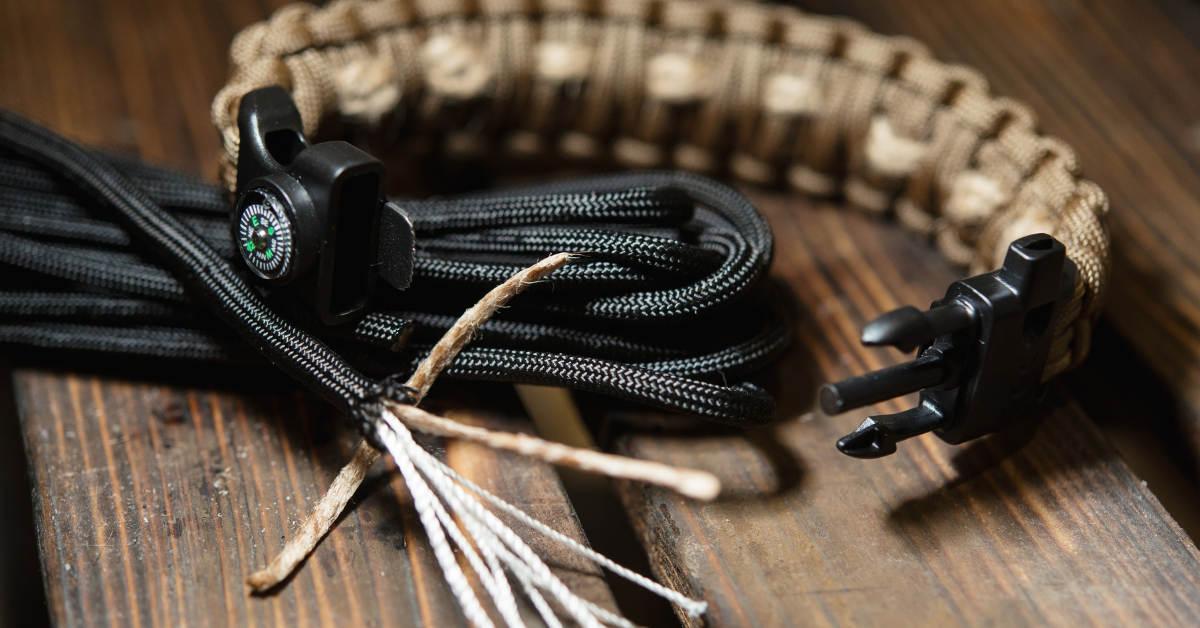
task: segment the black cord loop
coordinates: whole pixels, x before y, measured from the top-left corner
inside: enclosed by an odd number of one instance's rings
[[[445,199],[395,199],[411,216],[419,239],[413,287],[380,295],[372,312],[354,323],[327,327],[296,305],[285,290],[251,283],[233,248],[228,229],[229,204],[220,189],[191,175],[85,149],[11,113],[0,112],[0,343],[66,350],[227,362],[269,361],[353,417],[367,433],[382,397],[411,404],[413,394],[400,383],[462,311],[486,290],[547,254],[562,251],[582,253],[581,261],[559,270],[482,327],[477,338],[446,368],[445,377],[553,385],[597,392],[738,426],[759,426],[771,420],[775,403],[765,391],[750,384],[727,385],[778,358],[791,341],[792,315],[774,284],[765,280],[773,249],[769,227],[747,199],[727,186],[697,175],[674,172],[635,172],[591,177]],[[388,375],[378,381],[361,373]]]

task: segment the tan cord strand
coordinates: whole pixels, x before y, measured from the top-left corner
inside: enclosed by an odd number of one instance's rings
[[[256,592],[263,592],[287,578],[300,562],[312,552],[334,523],[381,454],[364,440],[357,447],[351,461],[340,472],[293,538],[266,568],[253,573],[247,579],[247,584]],[[561,253],[545,259],[517,274],[485,295],[477,304],[465,312],[455,324],[439,341],[405,384],[415,390],[413,397],[419,403],[446,365],[453,360],[482,324],[515,295],[569,262],[571,258],[570,254]]]
[[[309,130],[331,114],[372,124],[402,106],[415,132],[444,135],[446,150],[468,154],[494,145],[522,155],[557,148],[568,156],[594,158],[610,154],[629,166],[670,166],[718,172],[724,159],[733,175],[754,183],[784,179],[800,192],[825,196],[842,193],[850,203],[876,212],[893,211],[904,226],[932,238],[945,258],[978,272],[997,268],[1009,240],[1037,228],[1074,243],[1067,248],[1084,284],[1072,321],[1058,328],[1050,364],[1077,364],[1087,349],[1086,333],[1098,316],[1108,265],[1107,201],[1094,185],[1079,177],[1070,147],[1039,134],[1032,114],[1019,103],[993,96],[977,71],[932,60],[924,48],[909,38],[880,36],[849,20],[809,15],[790,7],[715,0],[488,0],[474,3],[445,0],[343,0],[323,8],[302,4],[284,6],[269,21],[247,27],[231,46],[231,82],[214,98],[212,116],[223,137],[222,176],[232,190],[239,143],[235,114],[242,94],[270,84],[290,89]],[[469,105],[488,123],[466,137],[447,122]],[[958,182],[967,171],[989,180],[969,187]]]
[[[708,501],[715,499],[720,490],[720,483],[716,476],[707,472],[676,467],[659,463],[572,447],[524,434],[495,431],[463,424],[451,419],[440,417],[410,405],[387,403],[388,408],[409,428],[428,434],[477,442],[492,448],[512,451],[525,456],[537,458],[549,463],[595,473],[614,478],[635,480],[665,487],[691,498]]]
[[[714,499],[720,489],[719,479],[709,473],[570,447],[523,434],[512,434],[468,426],[428,413],[413,406],[386,402],[389,410],[411,429],[436,435],[464,439],[538,458],[552,463],[620,478],[639,480],[667,487],[690,497],[708,500]],[[267,567],[250,575],[246,583],[256,592],[266,591],[286,579],[311,552],[330,529],[381,454],[363,440],[357,447],[351,461],[341,471],[292,539]],[[413,396],[419,403],[437,377],[456,356],[483,324],[512,298],[570,261],[571,254],[560,253],[549,257],[518,273],[483,297],[477,304],[465,312],[450,330],[446,332],[408,380],[407,385],[416,391]]]
[[[785,181],[802,194],[843,197],[853,206],[894,216],[904,227],[932,239],[943,257],[978,274],[999,267],[1009,242],[1028,233],[1048,232],[1062,241],[1081,278],[1058,324],[1043,379],[1049,379],[1083,361],[1102,302],[1110,261],[1106,196],[1096,185],[1080,177],[1074,152],[1062,142],[1039,134],[1035,117],[1024,105],[993,95],[977,71],[932,60],[922,46],[908,38],[880,36],[849,20],[808,15],[793,8],[722,0],[340,0],[320,9],[301,2],[281,8],[270,20],[244,29],[230,48],[231,81],[215,96],[211,115],[226,148],[220,159],[222,180],[233,190],[240,142],[235,114],[244,93],[277,84],[291,91],[309,133],[330,115],[376,128],[403,111],[407,132],[452,154],[473,155],[496,147],[520,155],[557,151],[570,158],[613,158],[627,166],[672,167],[731,174],[753,184]],[[529,436],[467,426],[406,405],[388,404],[384,412],[397,434],[408,429],[483,443],[559,464],[660,484],[698,498],[711,498],[720,488],[715,476],[576,449]],[[288,576],[329,530],[381,454],[363,442],[279,556],[246,581],[256,592],[270,589]],[[523,288],[568,260],[561,255],[556,263],[542,262],[495,289],[458,321],[409,379],[418,401],[486,319]],[[551,582],[517,562],[509,566],[538,603],[536,584]],[[486,559],[499,578],[497,559],[516,560],[504,549]],[[463,118],[477,121],[467,130],[453,125]]]
[[[510,300],[528,287],[564,265],[572,259],[571,254],[561,253],[549,257],[518,273],[499,286],[493,289],[462,315],[437,343],[427,358],[421,363],[408,381],[408,385],[418,391],[416,397],[418,401],[425,396],[434,380],[470,340],[482,324]]]
[[[343,468],[292,538],[266,568],[252,573],[245,582],[254,592],[262,593],[277,585],[289,576],[295,569],[312,551],[329,530],[364,479],[367,473],[379,458],[380,453],[363,440],[357,447],[352,461]]]

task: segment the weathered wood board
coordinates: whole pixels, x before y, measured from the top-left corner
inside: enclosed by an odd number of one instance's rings
[[[1150,492],[1103,439],[1091,421],[1061,387],[1054,388],[1039,421],[963,447],[949,446],[930,434],[899,444],[899,453],[881,460],[854,460],[837,452],[833,443],[864,420],[866,409],[831,418],[813,411],[816,381],[831,381],[904,360],[897,351],[862,348],[857,341],[860,325],[901,304],[925,305],[939,297],[953,276],[934,254],[895,229],[831,206],[760,193],[754,197],[771,221],[777,238],[776,274],[787,281],[800,303],[799,345],[774,374],[781,407],[774,425],[744,433],[690,435],[630,432],[616,441],[618,452],[673,464],[703,467],[721,475],[726,490],[716,504],[699,504],[652,488],[622,483],[622,493],[660,579],[708,600],[712,610],[702,623],[712,626],[855,625],[921,626],[932,625],[1195,625],[1200,619],[1200,553]],[[892,413],[915,403],[910,396],[866,410]]]
[[[902,448],[898,457],[878,464],[844,459],[832,449],[833,440],[853,428],[866,413],[832,419],[806,414],[808,405],[786,408],[779,425],[749,437],[694,441],[635,436],[620,443],[621,451],[721,467],[756,497],[703,509],[627,485],[626,502],[647,516],[644,531],[661,575],[716,600],[713,625],[783,625],[799,616],[826,623],[921,625],[930,620],[967,624],[1195,624],[1195,549],[1098,434],[1068,393],[1058,388],[1044,424],[1025,446],[1000,440],[959,450],[928,437]],[[1075,147],[1086,175],[1099,183],[1111,198],[1114,262],[1106,316],[1182,404],[1122,402],[1136,414],[1105,419],[1137,426],[1162,422],[1169,437],[1176,424],[1196,460],[1200,377],[1196,364],[1200,291],[1196,246],[1200,208],[1200,74],[1200,6],[1182,0],[1086,2],[800,0],[806,10],[851,16],[882,32],[916,37],[942,59],[965,63],[983,72],[998,92],[1030,104],[1047,131]],[[776,273],[786,276],[810,313],[801,335],[818,365],[818,379],[835,379],[879,365],[856,345],[857,326],[891,306],[888,302],[923,304],[940,295],[939,263],[918,250],[896,270],[875,262],[880,244],[858,219],[803,207],[768,203],[781,247]],[[1142,379],[1141,363],[1115,361],[1091,366],[1116,379]],[[811,560],[746,563],[748,555],[789,554],[791,547]],[[702,558],[684,539],[698,531],[706,536]],[[1182,412],[1178,424],[1161,410]],[[792,468],[780,476],[779,459]],[[899,356],[882,353],[885,364]]]
[[[1200,71],[1200,5],[1190,0],[996,0],[965,2],[953,0],[799,0],[796,4],[810,11],[850,16],[881,32],[915,37],[942,60],[966,64],[982,72],[997,93],[1021,101],[1032,110],[1045,133],[1062,139],[1074,148],[1084,175],[1098,183],[1111,199],[1110,222],[1114,260],[1104,315],[1177,397],[1183,417],[1180,433],[1193,452],[1200,452],[1200,284]]]
[[[445,587],[396,477],[377,470],[365,500],[338,525],[296,577],[272,596],[248,597],[241,581],[251,571],[264,565],[348,457],[349,436],[337,429],[322,404],[306,396],[247,395],[93,376],[92,372],[19,371],[16,384],[36,489],[43,562],[52,618],[58,625],[461,625],[463,620]],[[0,105],[28,115],[81,142],[132,152],[214,177],[219,138],[209,122],[208,104],[224,82],[228,44],[239,29],[268,15],[286,1],[255,3],[38,0],[0,5]],[[450,445],[445,453],[452,465],[582,539],[582,533],[552,468],[462,445]],[[590,599],[612,607],[611,595],[596,569],[562,557],[562,574]],[[477,419],[506,429],[530,429],[510,389],[500,387],[487,402],[506,410]]]
[[[832,441],[861,421],[862,413],[832,419],[809,414],[816,383],[895,362],[897,353],[861,350],[856,341],[860,323],[895,305],[931,301],[954,275],[929,249],[864,217],[760,195],[779,232],[777,275],[789,282],[806,312],[799,328],[801,347],[776,375],[785,384],[777,426],[741,436],[630,437],[620,443],[626,451],[719,469],[731,490],[727,499],[705,508],[632,485],[622,490],[635,522],[642,522],[662,577],[712,601],[711,625],[866,624],[1196,624],[1196,550],[1098,434],[1067,391],[1056,388],[1044,426],[957,450],[930,437],[904,444],[898,457],[874,463],[850,460],[833,451]],[[324,624],[453,625],[460,622],[391,477],[383,474],[299,574],[273,597],[245,597],[240,579],[278,549],[282,536],[346,458],[349,443],[308,396],[247,395],[52,371],[22,371],[17,381],[38,491],[44,558],[52,615],[59,624]],[[1192,408],[1200,407],[1200,370],[1195,359],[1200,297],[1196,253],[1200,102],[1200,8],[1183,0],[1044,1],[801,0],[806,9],[854,16],[880,31],[917,37],[942,58],[981,69],[999,92],[1030,103],[1048,131],[1076,147],[1086,173],[1112,197],[1115,255],[1109,318]],[[25,113],[83,142],[131,151],[214,177],[219,144],[208,118],[207,103],[224,82],[226,49],[237,30],[285,3],[24,0],[0,5],[0,105]],[[535,464],[508,496],[570,526],[570,509],[549,470]],[[455,445],[445,455],[473,477],[490,478],[521,463]],[[572,575],[597,600],[608,596],[594,571]],[[512,412],[484,418],[525,429]]]
[[[434,559],[403,482],[393,465],[377,464],[348,511],[294,577],[266,596],[249,596],[244,579],[276,554],[351,455],[356,440],[323,403],[306,393],[246,394],[108,379],[99,376],[25,370],[16,375],[16,389],[36,488],[35,502],[47,592],[54,621],[57,625],[437,626],[466,625]],[[578,540],[586,541],[552,467],[472,444],[449,442],[440,450],[444,460],[461,474]],[[568,585],[589,600],[616,609],[599,569],[528,532],[525,536]],[[473,411],[461,403],[431,405],[467,422],[504,430],[529,430],[510,387],[488,389],[488,412]]]

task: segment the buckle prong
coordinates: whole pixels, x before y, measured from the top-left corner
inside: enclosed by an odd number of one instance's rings
[[[1037,402],[1058,316],[1073,295],[1077,272],[1062,243],[1043,233],[1020,238],[1011,244],[1002,269],[951,283],[944,298],[933,303],[927,312],[908,305],[884,314],[865,326],[861,338],[865,346],[893,346],[903,351],[918,350],[914,360],[823,386],[819,395],[822,410],[831,415],[920,391],[918,407],[896,414],[870,416],[853,432],[838,441],[839,450],[853,457],[877,458],[896,452],[896,442],[932,431],[948,443],[957,444],[999,430],[1024,414]]]

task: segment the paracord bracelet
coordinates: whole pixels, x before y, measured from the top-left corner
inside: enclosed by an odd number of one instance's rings
[[[405,129],[414,136],[437,139],[448,153],[504,152],[510,155],[554,152],[579,159],[610,155],[629,167],[675,167],[765,184],[784,180],[800,193],[821,196],[842,194],[851,204],[876,213],[890,211],[908,228],[934,239],[944,257],[977,273],[1000,267],[1010,242],[1030,233],[1049,233],[1062,242],[1081,279],[1058,321],[1043,380],[1078,364],[1087,354],[1091,327],[1098,315],[1109,260],[1105,195],[1095,184],[1079,177],[1074,152],[1061,141],[1038,134],[1033,114],[1020,103],[990,95],[986,81],[973,69],[932,60],[923,46],[909,38],[881,36],[849,20],[813,16],[784,6],[683,0],[478,0],[342,0],[321,8],[292,4],[238,34],[231,48],[231,80],[213,101],[213,121],[224,136],[223,174],[232,190],[239,143],[236,118],[240,97],[259,86],[282,85],[292,93],[309,134],[329,115],[377,127],[398,107],[405,111]],[[453,126],[467,111],[478,123],[468,132]]]

